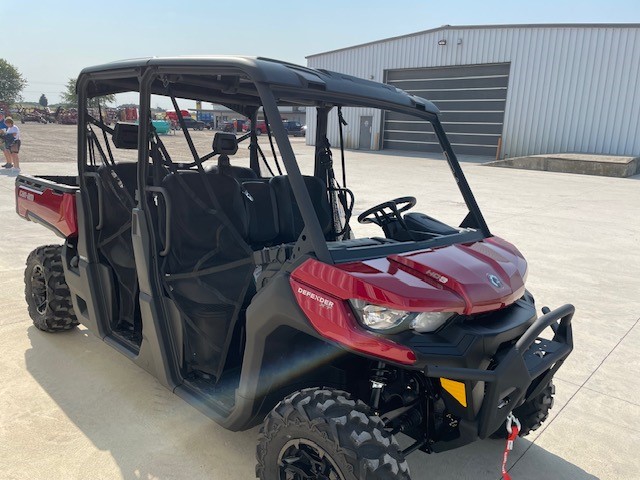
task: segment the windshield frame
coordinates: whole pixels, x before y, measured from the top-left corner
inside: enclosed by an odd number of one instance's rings
[[[300,203],[300,210],[306,225],[315,224],[318,228],[310,242],[317,246],[322,242],[327,248],[314,251],[319,258],[328,254],[332,263],[342,263],[377,258],[393,254],[416,251],[462,243],[468,243],[480,241],[492,235],[468,183],[455,153],[448,139],[437,114],[414,108],[409,108],[385,102],[375,102],[368,98],[360,103],[351,96],[348,101],[334,94],[329,95],[314,91],[304,95],[310,100],[327,103],[319,103],[315,110],[319,113],[322,105],[333,108],[341,106],[373,108],[407,114],[430,122],[460,192],[468,209],[468,213],[460,225],[463,229],[458,233],[426,240],[391,243],[369,246],[353,246],[342,248],[332,248],[332,242],[326,241],[319,228],[320,226],[311,203],[305,209]],[[279,129],[273,128],[275,137],[280,148],[287,173],[291,175],[289,165],[294,165],[298,176],[300,172],[284,128],[281,122],[277,122],[282,129],[282,139],[278,134]],[[267,113],[273,117],[277,111],[276,101],[273,89],[259,89],[263,102],[266,97],[271,97],[273,104]],[[327,122],[317,122],[316,142],[316,161],[318,161],[319,140],[326,137]],[[287,88],[275,90],[279,99],[300,93]],[[300,197],[308,195],[305,188]],[[266,111],[268,106],[263,103]],[[283,148],[285,142],[288,147]],[[335,242],[335,247],[340,243]],[[298,196],[294,189],[297,200]]]

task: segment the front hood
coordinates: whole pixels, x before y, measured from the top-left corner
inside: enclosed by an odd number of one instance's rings
[[[526,261],[513,245],[497,237],[492,237],[476,243],[455,245],[394,255],[383,258],[332,266],[313,260],[306,261],[291,274],[294,279],[309,286],[341,299],[360,299],[372,303],[402,310],[423,311],[449,311],[467,315],[499,309],[512,303],[523,295],[527,269]]]

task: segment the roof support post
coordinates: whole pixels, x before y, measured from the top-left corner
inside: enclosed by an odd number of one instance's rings
[[[323,232],[298,165],[286,131],[280,119],[280,114],[274,97],[267,84],[256,82],[256,87],[261,98],[267,117],[274,119],[271,128],[275,136],[289,179],[290,184],[296,199],[305,224],[305,230],[308,234],[317,259],[325,263],[334,264],[329,252]]]

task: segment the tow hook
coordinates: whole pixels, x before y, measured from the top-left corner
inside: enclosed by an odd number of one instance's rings
[[[519,420],[513,415],[513,412],[510,412],[506,419],[506,429],[508,433],[508,437],[503,455],[503,459],[501,468],[501,472],[503,480],[512,480],[507,470],[507,466],[508,458],[510,451],[513,450],[513,446],[514,442],[518,435],[521,429],[521,425]]]

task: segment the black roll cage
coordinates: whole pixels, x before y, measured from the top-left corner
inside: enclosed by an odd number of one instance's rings
[[[469,211],[461,226],[475,229],[437,239],[330,251],[316,214],[282,121],[273,121],[270,126],[278,147],[305,225],[295,249],[301,254],[312,253],[321,261],[330,264],[374,257],[454,243],[475,241],[492,236],[438,118],[437,109],[423,99],[415,97],[388,86],[325,71],[318,71],[271,60],[217,57],[205,59],[148,59],[120,62],[83,70],[77,82],[79,111],[78,124],[78,160],[79,182],[84,201],[88,201],[86,188],[87,123],[91,123],[87,111],[87,100],[93,97],[122,92],[140,92],[140,121],[138,137],[138,207],[149,217],[148,207],[145,201],[148,174],[149,144],[152,135],[150,117],[150,99],[152,94],[169,95],[168,85],[172,85],[169,94],[175,97],[219,103],[253,118],[261,105],[267,118],[280,119],[277,98],[289,100],[284,105],[312,105],[325,113],[318,115],[318,129],[316,135],[316,174],[318,170],[318,152],[324,145],[318,140],[326,137],[326,113],[334,107],[369,107],[417,116],[431,123]],[[335,86],[336,78],[361,85],[366,94],[362,95],[349,84],[341,91],[318,88],[311,75],[328,76],[326,85]],[[272,64],[287,68],[300,77],[300,84],[296,85],[289,76],[271,70]],[[89,234],[89,254],[96,252],[93,237]],[[257,152],[251,152],[252,163],[257,162]],[[379,97],[370,94],[374,88],[379,88]]]

